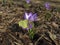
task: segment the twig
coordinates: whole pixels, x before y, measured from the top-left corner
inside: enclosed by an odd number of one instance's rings
[[[34,45],[37,45],[37,42],[43,37],[45,36],[43,34],[35,43]]]
[[[9,33],[8,35],[9,35],[20,44],[21,44],[21,41],[16,39],[13,35]],[[22,43],[22,45],[23,45],[23,44]]]

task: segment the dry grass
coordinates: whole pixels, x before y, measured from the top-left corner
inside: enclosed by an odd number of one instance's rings
[[[37,36],[35,34],[35,37],[37,37],[32,40],[30,39],[26,31],[21,31],[19,32],[15,31],[17,32],[13,32],[9,29],[10,25],[15,24],[13,23],[17,23],[21,20],[23,20],[23,16],[25,11],[27,11],[27,9],[23,7],[23,1],[20,1],[20,2],[16,0],[17,1],[7,0],[7,2],[3,3],[2,0],[0,0],[0,45],[60,45],[60,11],[59,13],[60,9],[59,11],[60,7],[60,3],[57,2],[60,2],[60,0],[45,0],[47,1],[43,0],[30,0],[32,1],[31,5],[32,3],[32,8],[29,8],[29,11],[35,12],[35,9],[37,11],[39,20],[38,23],[37,21],[35,26],[37,26],[35,28]],[[46,1],[50,2],[51,8],[52,9],[54,10],[53,11],[49,10],[51,11],[47,11],[43,6],[45,2],[48,2]],[[52,15],[48,20],[48,22],[45,18],[45,15],[47,12],[51,14]],[[41,9],[37,7],[40,6],[41,8]],[[54,8],[56,8],[56,12],[55,9],[53,9]],[[44,43],[41,43],[42,42]]]

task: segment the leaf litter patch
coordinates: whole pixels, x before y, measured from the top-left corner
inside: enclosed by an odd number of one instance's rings
[[[10,45],[8,44],[13,45],[11,44],[16,45],[21,45],[19,44],[24,45],[60,45],[60,39],[59,41],[60,36],[59,38],[60,32],[59,29],[60,29],[59,24],[60,26],[59,20],[60,18],[57,17],[59,17],[59,13],[58,15],[59,11],[58,13],[59,9],[57,10],[56,8],[57,11],[52,11],[51,13],[52,7],[49,5],[46,6],[48,7],[44,7],[45,2],[44,4],[40,4],[37,6],[38,5],[34,5],[36,4],[32,2],[34,1],[30,0],[32,1],[28,0],[29,1],[25,0],[21,2],[25,2],[21,4],[19,3],[20,4],[16,4],[19,2],[17,1],[13,1],[11,0],[9,3],[7,0],[7,2],[4,0],[3,0],[3,4],[2,7],[5,7],[5,5],[7,9],[8,7],[12,12],[7,13],[9,12],[5,11],[8,10],[8,11],[10,10],[3,8],[6,9],[2,12],[6,12],[4,14],[6,16],[3,16],[3,14],[2,15],[3,18],[0,19],[1,22],[0,23],[5,27],[2,29],[0,29],[1,30],[6,29],[5,30],[7,31],[1,33],[2,32],[0,31],[1,34],[0,34],[0,37],[3,38],[2,40],[0,39],[2,45],[6,45],[4,44]],[[14,10],[10,9],[11,8],[15,8],[16,6],[16,8],[20,7],[24,10],[22,12],[25,13],[26,12],[27,14],[25,14],[26,18],[24,20],[23,16],[24,18],[24,14],[21,14],[21,16],[19,12],[19,11],[15,11],[18,9]],[[11,17],[11,19],[16,18],[10,22],[11,21],[8,21],[8,19],[6,15],[6,13],[9,17],[10,20]],[[42,17],[40,16],[44,17],[42,19],[38,17]],[[17,5],[22,5],[24,7],[19,6]],[[31,13],[27,13],[28,12],[27,10],[29,10],[29,12],[31,12]],[[12,14],[14,13],[15,14],[15,18],[14,15],[11,15]],[[57,33],[54,33],[58,31],[59,33],[55,34]],[[18,13],[19,16],[17,17],[16,17]],[[38,18],[36,18],[36,15],[37,15]],[[48,25],[48,26],[44,26],[44,25]],[[28,16],[29,14],[30,16],[31,17]],[[46,23],[49,22],[49,24]],[[4,22],[5,25],[3,25]],[[36,13],[37,13],[39,14],[35,14]],[[9,14],[10,14],[10,16],[8,15]],[[21,18],[18,17],[20,16]],[[21,9],[20,11],[21,13]],[[49,26],[49,28],[47,27]],[[2,41],[3,40],[3,44]],[[11,6],[8,6],[9,5]],[[48,9],[49,8],[51,9]],[[7,20],[4,20],[5,19]],[[3,33],[3,36],[2,34]]]

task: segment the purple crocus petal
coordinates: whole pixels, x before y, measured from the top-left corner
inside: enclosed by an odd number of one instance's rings
[[[37,19],[37,13],[33,14],[32,12],[29,13],[25,12],[24,18],[30,21],[36,21]]]
[[[29,24],[29,29],[33,28],[32,27],[32,24]]]
[[[35,22],[37,19],[37,14],[36,12],[33,16]]]
[[[23,30],[29,30],[29,28],[23,28]]]
[[[32,11],[31,13],[30,11],[28,20],[33,16]]]
[[[31,16],[34,14],[31,12],[28,14]]]
[[[29,15],[26,11],[24,17],[24,18],[28,20],[29,20],[29,17],[32,16],[32,13],[29,13]]]
[[[29,30],[29,28],[24,29],[27,30]]]
[[[29,20],[34,21],[36,21],[37,17],[37,14],[36,13],[32,15],[29,19]]]
[[[26,0],[27,3],[30,3],[30,0]]]
[[[46,9],[49,10],[50,9],[50,5],[47,1],[45,4]]]
[[[24,16],[26,20],[27,18],[28,20],[28,13],[26,11]]]

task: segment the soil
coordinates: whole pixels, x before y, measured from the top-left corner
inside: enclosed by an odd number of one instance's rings
[[[0,45],[60,45],[60,1],[58,0],[47,0],[49,1],[45,0],[31,0],[30,5],[30,6],[28,9],[25,4],[26,3],[25,0],[7,0],[3,1],[5,0],[0,0]],[[30,12],[37,13],[38,17],[38,21],[35,22],[34,20],[34,24],[35,28],[33,28],[37,31],[36,32],[34,36],[33,39],[30,39],[30,38],[27,31],[23,29],[21,28],[23,27],[19,27],[18,23],[20,20],[24,20],[23,15],[24,17],[24,12]],[[45,2],[49,2],[51,7],[50,6],[50,10],[46,10],[46,7],[45,9],[44,4]],[[48,17],[49,13],[51,16]]]

